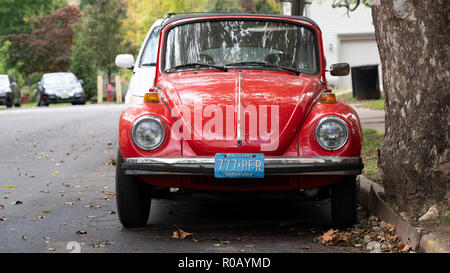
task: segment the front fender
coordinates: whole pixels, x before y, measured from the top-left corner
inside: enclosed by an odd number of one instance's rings
[[[359,118],[355,110],[348,105],[340,102],[332,103],[320,103],[320,102],[313,106],[313,107],[305,121],[299,133],[298,140],[299,157],[326,156],[361,156],[362,140],[361,126]],[[336,151],[329,151],[322,148],[317,142],[315,136],[315,129],[319,121],[324,117],[330,115],[340,117],[346,122],[349,128],[349,138],[344,147]]]
[[[141,103],[137,104],[131,105],[122,112],[119,123],[119,148],[122,154],[123,158],[155,156],[181,156],[181,143],[171,136],[171,129],[174,121],[167,107],[162,103]],[[162,146],[153,151],[146,151],[139,148],[133,141],[131,135],[131,129],[135,121],[141,117],[147,115],[152,115],[160,118],[165,129],[166,136]]]

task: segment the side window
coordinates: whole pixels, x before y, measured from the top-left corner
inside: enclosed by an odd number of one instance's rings
[[[154,66],[156,65],[158,46],[159,39],[160,33],[160,27],[155,27],[150,36],[148,40],[142,55],[141,60],[141,66]]]

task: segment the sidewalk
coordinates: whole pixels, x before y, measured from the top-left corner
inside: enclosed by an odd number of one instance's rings
[[[385,114],[384,110],[375,110],[367,108],[359,108],[354,105],[349,105],[354,108],[360,118],[362,127],[365,129],[373,129],[377,131],[384,132],[385,132]]]

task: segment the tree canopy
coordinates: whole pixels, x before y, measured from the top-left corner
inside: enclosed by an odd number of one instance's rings
[[[30,34],[24,33],[7,35],[2,39],[10,41],[12,45],[8,49],[8,64],[11,66],[16,66],[20,72],[30,74],[36,72],[44,72],[63,71],[68,69],[70,65],[70,59],[72,47],[72,40],[74,32],[71,27],[74,24],[80,19],[81,14],[78,8],[73,6],[67,6],[50,14],[41,16],[31,20],[33,28]]]

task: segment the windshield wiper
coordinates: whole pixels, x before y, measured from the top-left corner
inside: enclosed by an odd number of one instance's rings
[[[228,70],[226,67],[218,65],[213,64],[201,63],[188,63],[186,64],[175,66],[165,70],[165,72],[172,72],[174,71],[182,68],[193,67],[197,68],[202,67],[207,67],[214,68],[227,72]]]
[[[232,63],[224,65],[226,66],[258,66],[276,68],[283,69],[294,73],[298,76],[301,72],[293,68],[282,66],[277,65],[263,62],[240,62],[236,63]]]

